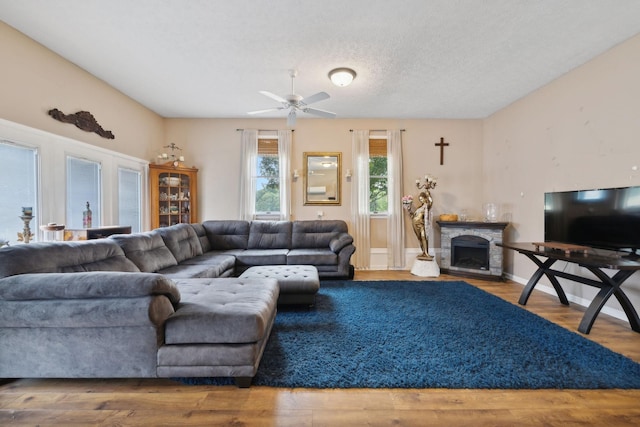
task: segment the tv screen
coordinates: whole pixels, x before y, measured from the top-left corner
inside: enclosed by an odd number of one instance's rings
[[[632,187],[600,189],[545,193],[545,241],[574,244],[634,253],[640,249],[640,186]]]

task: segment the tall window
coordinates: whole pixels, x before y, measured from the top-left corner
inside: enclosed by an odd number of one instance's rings
[[[280,168],[278,150],[278,139],[269,139],[260,137],[258,140],[258,148],[256,160],[256,168],[257,174],[256,179],[255,210],[257,215],[264,215],[279,214],[280,210]]]
[[[271,130],[266,134],[254,129],[245,129],[242,133],[242,168],[240,172],[240,201],[239,218],[243,220],[252,220],[257,218],[283,220],[290,219],[291,186],[289,177],[292,136],[292,130],[278,130],[275,136]]]
[[[30,226],[33,234],[37,236],[37,225],[40,221],[37,205],[37,150],[0,141],[0,166],[3,176],[0,180],[0,240],[7,241],[11,244],[17,242],[17,232],[22,232],[24,224],[19,217],[22,213],[22,207],[31,207],[36,220],[31,222]]]
[[[83,228],[83,214],[89,202],[92,213],[92,227],[99,227],[101,223],[101,166],[99,162],[82,159],[69,156],[67,159],[67,211],[66,215],[67,227],[71,229],[78,228]]]
[[[118,223],[121,225],[131,225],[133,233],[141,231],[141,221],[142,217],[141,210],[141,203],[142,199],[141,188],[141,174],[139,171],[122,168],[118,168]]]
[[[388,210],[388,173],[387,150],[387,139],[369,139],[369,166],[370,208],[370,212],[376,214],[386,213]]]

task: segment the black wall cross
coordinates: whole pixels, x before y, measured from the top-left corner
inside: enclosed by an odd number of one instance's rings
[[[440,148],[440,165],[443,165],[444,161],[444,147],[450,145],[449,143],[445,143],[443,137],[441,137],[439,143],[434,144],[435,146],[439,146]]]

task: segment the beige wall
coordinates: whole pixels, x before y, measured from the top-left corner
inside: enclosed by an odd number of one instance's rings
[[[106,84],[102,81],[69,62],[0,21],[0,111],[0,118],[67,137],[104,148],[114,150],[138,158],[149,159],[153,156],[154,148],[163,144],[164,119]],[[109,140],[92,133],[81,130],[71,124],[62,123],[51,118],[47,113],[51,108],[57,108],[67,114],[83,111],[90,111],[102,127],[113,132],[115,139]]]
[[[484,147],[484,199],[498,202],[512,213],[513,226],[511,236],[513,240],[535,241],[544,239],[543,192],[554,191],[640,185],[640,118],[640,34],[493,115],[484,121],[483,143]],[[507,270],[522,281],[533,273],[535,265],[522,256],[509,254]],[[629,280],[629,293],[633,296],[636,307],[640,307],[640,275],[636,274]],[[575,285],[567,289],[574,295],[590,299],[596,290],[585,286]],[[575,266],[566,267],[581,272]]]
[[[323,219],[343,219],[350,223],[352,182],[344,177],[345,169],[352,169],[351,129],[403,129],[403,161],[405,194],[418,195],[414,180],[429,173],[439,178],[437,188],[432,191],[434,199],[434,216],[447,212],[458,212],[462,209],[467,209],[479,218],[482,204],[482,161],[482,122],[478,120],[390,120],[381,119],[359,120],[338,119],[332,120],[298,118],[294,131],[291,168],[303,171],[303,153],[321,151],[342,153],[342,204],[338,206],[303,206],[303,179],[292,182],[292,214],[294,219],[315,219],[319,210],[324,212]],[[286,127],[284,119],[172,119],[167,121],[166,130],[167,141],[173,142],[182,147],[188,164],[199,168],[200,206],[200,219],[237,218],[239,214],[239,185],[241,154],[240,133],[235,129],[252,128],[270,130]],[[372,247],[386,247],[386,221],[374,220],[372,224]],[[440,150],[434,144],[439,142],[441,136],[451,145],[445,148],[444,165],[440,165]],[[407,223],[407,246],[417,248],[418,244]],[[438,247],[437,231],[432,246]]]

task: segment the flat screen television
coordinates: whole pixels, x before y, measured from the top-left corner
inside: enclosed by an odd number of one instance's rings
[[[625,252],[634,257],[639,255],[640,247],[640,186],[635,187],[613,188],[545,193],[544,222],[545,241],[582,245],[597,248]]]

